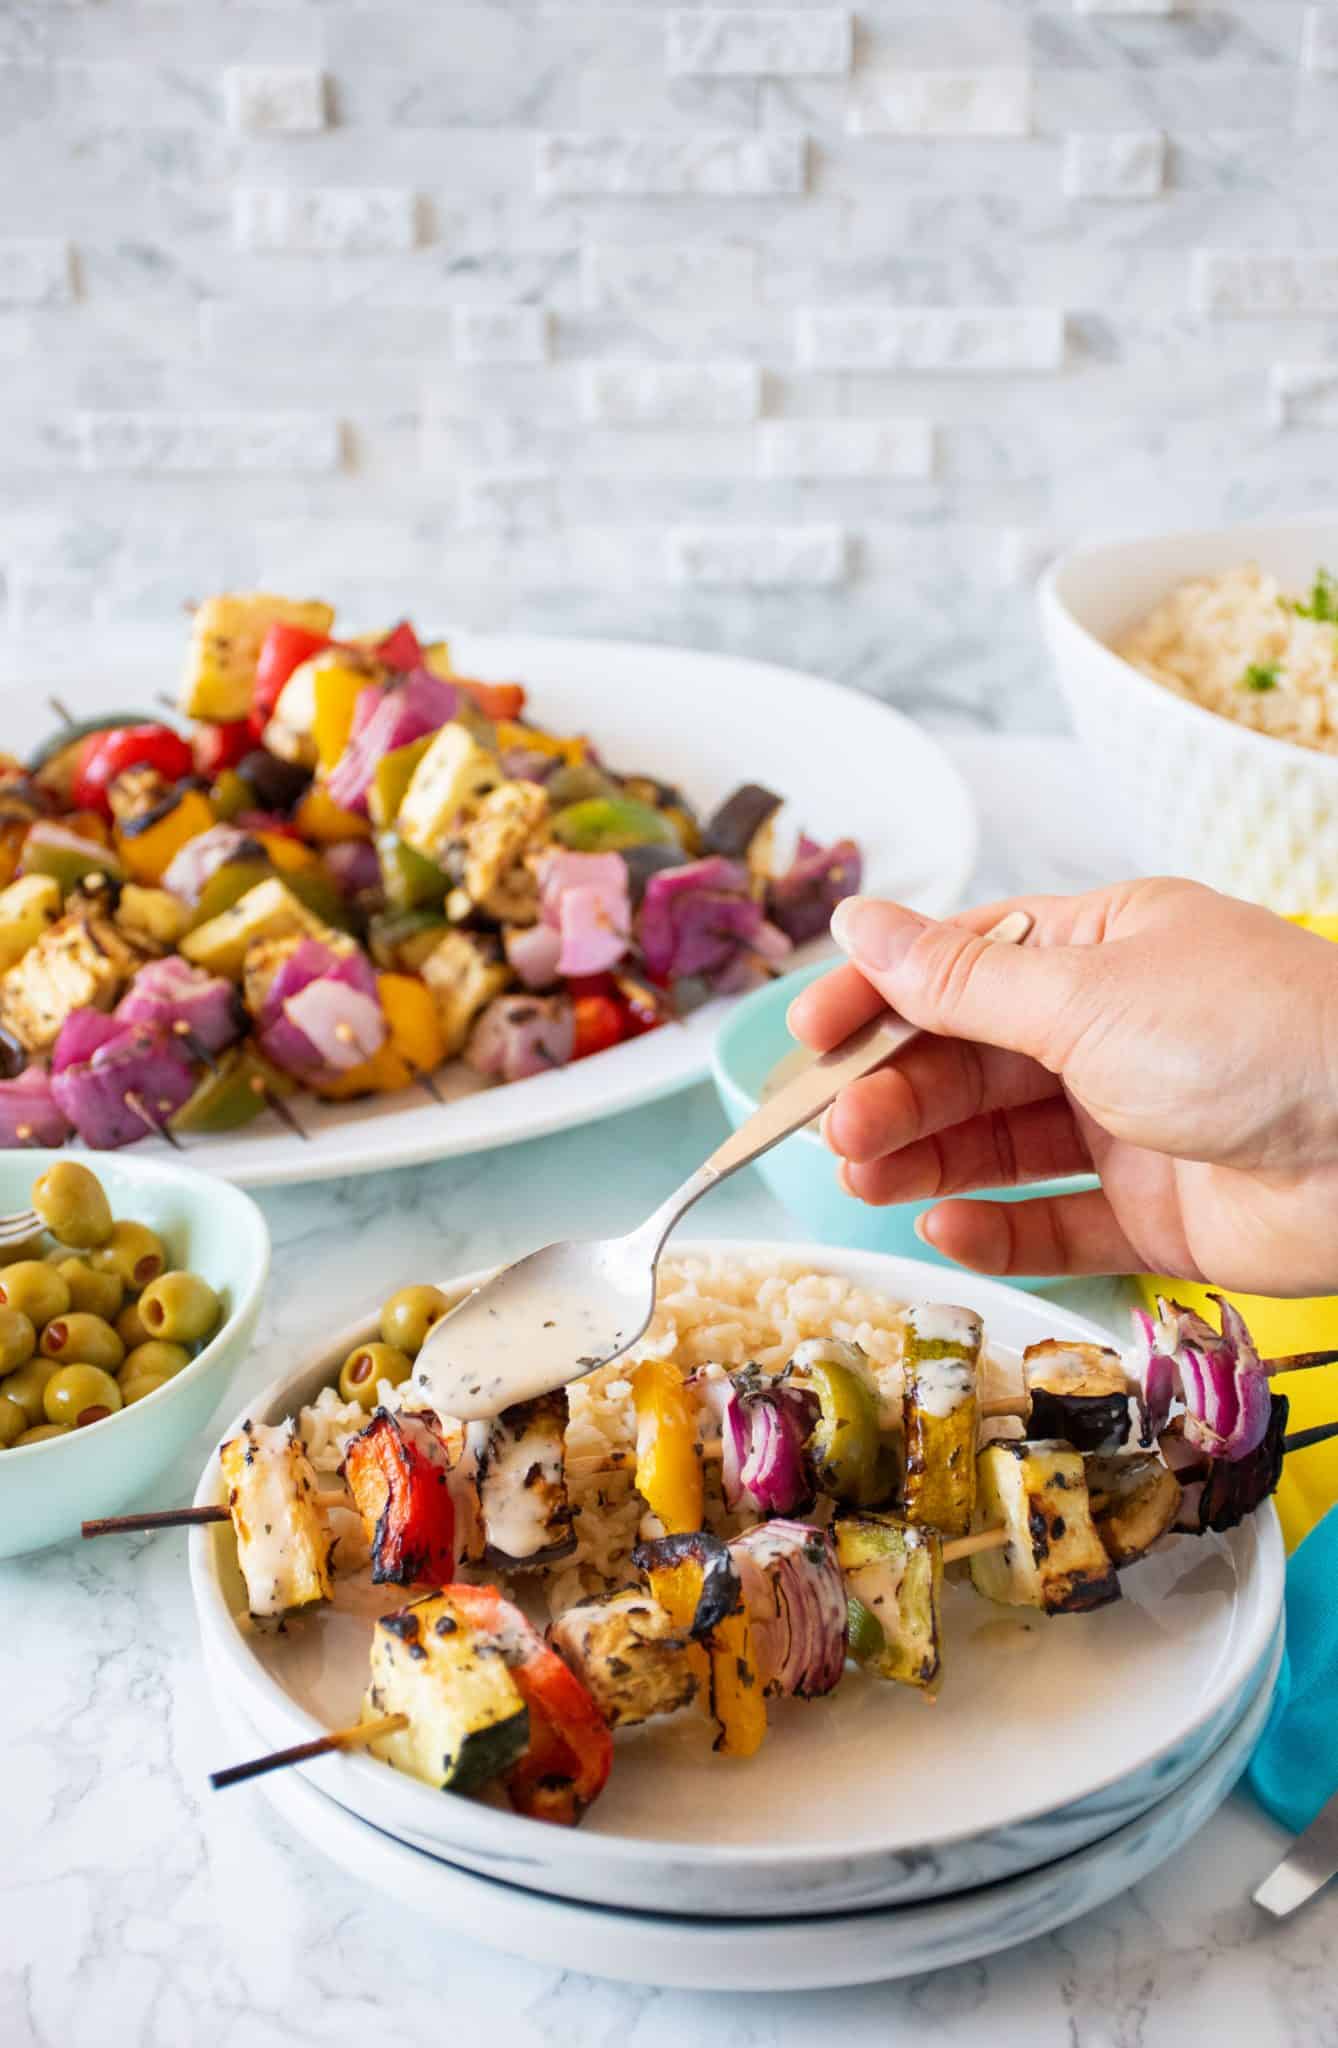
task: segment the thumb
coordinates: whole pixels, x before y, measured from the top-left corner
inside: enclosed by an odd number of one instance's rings
[[[1056,1073],[1096,1007],[1093,949],[997,944],[956,924],[933,921],[894,903],[858,897],[842,901],[831,920],[832,936],[888,1004],[913,1025],[941,1036],[975,1041],[1030,1056]]]

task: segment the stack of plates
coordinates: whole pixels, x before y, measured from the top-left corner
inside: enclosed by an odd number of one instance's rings
[[[611,1784],[580,1830],[550,1829],[487,1803],[445,1797],[363,1755],[333,1756],[260,1782],[289,1821],[334,1859],[445,1926],[543,1963],[582,1963],[611,1976],[709,1989],[800,1989],[892,1977],[979,1956],[1043,1932],[1125,1890],[1201,1826],[1239,1777],[1268,1711],[1281,1651],[1282,1544],[1271,1506],[1227,1538],[1179,1539],[1123,1574],[1124,1599],[1092,1615],[1052,1619],[986,1605],[966,1587],[947,1590],[943,1687],[936,1703],[849,1672],[831,1699],[778,1706],[763,1752],[742,1765],[714,1757],[696,1721],[658,1723],[621,1738]],[[390,1604],[382,1587],[273,1636],[246,1627],[230,1532],[220,1526],[192,1535],[192,1581],[207,1654],[238,1756],[297,1742],[358,1717],[372,1616]],[[996,1353],[1055,1335],[1103,1341],[1104,1332],[1046,1303],[964,1275],[952,1278],[952,1297],[982,1312]],[[942,1298],[943,1274],[913,1262],[814,1247],[728,1246],[797,1256],[903,1299]],[[362,1332],[344,1332],[327,1351],[269,1390],[248,1412],[267,1422],[297,1412]],[[220,1497],[212,1468],[197,1498]]]

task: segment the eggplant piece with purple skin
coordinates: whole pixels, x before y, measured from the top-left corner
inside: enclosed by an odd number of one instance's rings
[[[759,843],[769,831],[784,799],[763,786],[749,783],[738,789],[715,810],[703,829],[702,842],[705,853],[746,861],[751,868],[758,865]]]
[[[1061,1439],[1084,1453],[1112,1453],[1128,1442],[1131,1430],[1131,1393],[1121,1355],[1114,1349],[1090,1343],[1047,1340],[1027,1348],[1023,1356],[1023,1380],[1030,1399],[1028,1434],[1038,1439]]]
[[[741,1591],[739,1575],[727,1544],[709,1532],[698,1531],[670,1535],[637,1544],[631,1556],[634,1565],[649,1576],[657,1571],[672,1570],[687,1562],[700,1567],[702,1574],[701,1591],[688,1633],[693,1641],[704,1641],[738,1607]]]
[[[1084,1461],[1092,1518],[1108,1557],[1119,1571],[1143,1557],[1161,1537],[1175,1529],[1183,1498],[1179,1481],[1161,1457],[1151,1452],[1120,1456],[1087,1456]]]
[[[1285,1395],[1271,1394],[1269,1419],[1263,1440],[1245,1459],[1233,1460],[1212,1457],[1185,1437],[1182,1417],[1177,1417],[1159,1437],[1161,1451],[1182,1489],[1182,1500],[1174,1525],[1178,1532],[1195,1534],[1224,1533],[1239,1525],[1275,1491],[1282,1475],[1289,1402]]]
[[[514,1405],[488,1423],[470,1425],[466,1433],[472,1445],[477,1443],[477,1491],[486,1534],[486,1559],[505,1569],[543,1568],[571,1554],[576,1546],[565,1473],[566,1398],[560,1391]]]

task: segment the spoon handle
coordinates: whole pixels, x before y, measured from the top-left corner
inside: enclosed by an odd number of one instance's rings
[[[889,1010],[866,1023],[835,1048],[815,1060],[756,1109],[669,1200],[660,1206],[642,1229],[658,1249],[685,1210],[720,1181],[752,1161],[824,1112],[846,1086],[883,1064],[919,1036],[919,1030]],[[1031,930],[1034,921],[1028,912],[1016,909],[1006,915],[983,936],[997,943],[1020,944]]]

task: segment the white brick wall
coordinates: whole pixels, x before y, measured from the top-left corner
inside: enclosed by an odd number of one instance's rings
[[[1327,248],[1230,250],[1205,248],[1193,252],[1192,291],[1194,306],[1206,313],[1239,317],[1338,313],[1338,247]]]
[[[1185,0],[1074,0],[1075,11],[1079,14],[1092,15],[1145,15],[1162,16],[1175,14],[1183,4]]]
[[[850,71],[852,43],[851,16],[845,9],[793,10],[737,9],[713,5],[709,8],[671,12],[666,23],[666,52],[668,68],[675,75],[707,75],[838,76]]]
[[[1308,7],[1304,20],[1302,61],[1305,69],[1315,74],[1338,74],[1338,5],[1330,5]]]
[[[1163,191],[1166,140],[1160,130],[1136,130],[1111,133],[1077,133],[1066,137],[1063,164],[1063,188],[1068,197],[1116,200],[1153,198]]]
[[[83,466],[93,471],[186,472],[268,471],[325,475],[338,469],[342,461],[342,429],[337,420],[309,413],[191,413],[89,412],[78,417],[76,425]]]
[[[1064,359],[1065,324],[1063,312],[1049,308],[933,308],[875,309],[812,308],[798,315],[798,351],[801,364],[815,369],[982,372],[1054,370]]]
[[[926,478],[933,470],[933,429],[928,421],[913,419],[849,420],[795,419],[766,421],[760,431],[759,451],[762,474],[777,478]]]
[[[454,315],[454,345],[457,362],[470,365],[535,364],[544,361],[549,352],[550,316],[545,308],[523,305],[519,306],[470,306],[457,308]]]
[[[539,194],[546,197],[617,196],[699,196],[709,198],[796,195],[805,184],[805,137],[796,133],[746,134],[646,132],[625,134],[559,133],[539,137],[536,155],[536,181]]]
[[[749,363],[700,363],[688,365],[608,362],[586,365],[582,380],[582,403],[585,419],[598,426],[726,426],[754,420],[761,410],[761,375],[756,366]]]
[[[858,73],[847,123],[852,133],[934,137],[977,136],[1022,137],[1029,131],[1029,78],[1025,71],[1002,69],[976,71],[919,71],[899,69]]]
[[[235,66],[225,70],[223,82],[225,114],[230,128],[243,132],[299,134],[317,132],[326,125],[325,77],[318,69],[295,66]]]
[[[835,525],[780,527],[680,527],[669,534],[666,545],[667,568],[670,580],[678,584],[786,589],[795,585],[828,586],[843,582],[848,570],[848,543],[844,531]]]
[[[758,259],[756,250],[743,242],[678,242],[658,244],[629,241],[589,243],[581,252],[582,300],[588,309],[595,312],[638,314],[649,305],[667,307],[687,306],[715,311],[755,299],[757,289]]]
[[[390,253],[412,249],[417,239],[417,203],[413,191],[370,188],[297,189],[273,187],[240,189],[234,196],[233,216],[235,239],[241,248],[255,252],[357,255]]]
[[[47,305],[66,301],[73,295],[70,250],[68,243],[52,239],[0,237],[0,305]]]
[[[499,531],[541,530],[553,526],[556,515],[556,481],[549,471],[518,468],[468,472],[460,479],[460,521],[468,529]]]
[[[1284,427],[1338,428],[1338,359],[1326,362],[1274,364],[1269,373],[1270,407],[1274,424]]]

